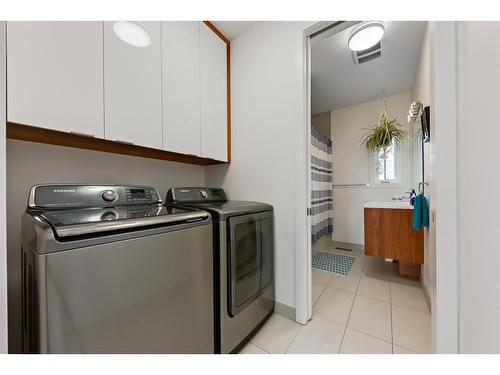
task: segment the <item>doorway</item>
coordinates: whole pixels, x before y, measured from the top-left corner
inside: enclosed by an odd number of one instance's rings
[[[363,339],[363,335],[379,340],[378,344],[390,344],[391,352],[407,349],[416,352],[432,352],[429,293],[418,283],[399,278],[398,262],[365,255],[364,206],[371,202],[406,203],[413,189],[417,193],[425,184],[422,157],[425,153],[420,131],[421,115],[406,119],[412,103],[421,103],[422,107],[430,105],[430,24],[426,22],[382,22],[385,34],[381,42],[362,51],[354,51],[348,46],[352,32],[368,23],[330,22],[310,31],[306,49],[308,78],[309,139],[308,146],[309,174],[308,191],[310,214],[308,223],[310,264],[315,264],[316,269],[311,269],[308,317],[327,320],[345,327],[343,338],[346,348],[353,339]],[[396,119],[407,132],[407,141],[392,145],[387,152],[374,155],[367,152],[362,146],[363,132],[377,123],[384,111],[391,119]],[[368,311],[380,311],[372,326],[365,326],[359,317]],[[406,315],[414,314],[419,326],[403,327],[395,319],[404,320]],[[317,165],[317,146],[327,151]],[[330,182],[331,188],[317,188],[317,180]],[[417,331],[418,335],[407,335],[411,330]],[[426,272],[425,264],[417,276]],[[327,153],[330,141],[331,154]],[[322,144],[321,135],[327,139]]]

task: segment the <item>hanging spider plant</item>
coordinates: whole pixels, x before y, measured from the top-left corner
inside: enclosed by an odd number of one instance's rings
[[[408,132],[395,118],[391,120],[386,110],[385,99],[382,97],[382,107],[378,124],[369,128],[366,128],[367,131],[363,137],[361,142],[363,147],[371,154],[377,154],[382,151],[381,159],[387,158],[387,153],[394,143],[398,147],[408,138]]]

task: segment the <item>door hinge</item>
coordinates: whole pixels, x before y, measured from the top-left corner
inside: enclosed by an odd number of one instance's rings
[[[307,215],[308,216],[312,216],[312,208],[308,208],[306,209]]]

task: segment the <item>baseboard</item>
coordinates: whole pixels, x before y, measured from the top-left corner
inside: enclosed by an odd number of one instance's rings
[[[296,310],[295,308],[281,303],[276,301],[275,303],[275,307],[274,311],[278,314],[290,319],[294,321],[296,320]]]
[[[332,241],[332,244],[336,247],[344,249],[351,250],[364,251],[364,245],[362,244],[353,243],[337,241]]]
[[[427,284],[426,283],[423,277],[422,273],[421,272],[420,277],[421,283],[424,296],[425,299],[429,310],[431,313],[432,315],[433,311],[432,308],[431,299]]]

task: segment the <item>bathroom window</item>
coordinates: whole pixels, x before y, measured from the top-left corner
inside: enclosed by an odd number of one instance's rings
[[[385,154],[381,149],[375,159],[375,177],[377,183],[392,183],[399,182],[399,150],[393,142],[392,146]]]

